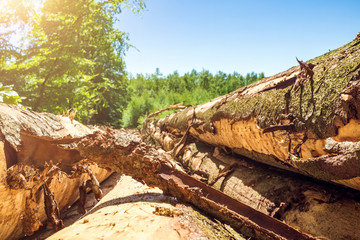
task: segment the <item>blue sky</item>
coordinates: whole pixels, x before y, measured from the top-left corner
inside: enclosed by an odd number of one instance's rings
[[[154,73],[157,67],[166,75],[176,70],[181,74],[195,69],[200,71],[204,69],[209,70],[213,73],[220,71],[227,73],[237,72],[244,74],[251,72],[264,72],[267,77],[287,69],[297,64],[296,57],[305,61],[337,48],[351,41],[360,30],[360,0],[327,1],[313,0],[280,1],[260,0],[160,0],[145,0],[147,8],[141,15],[135,15],[128,10],[124,10],[117,25],[120,30],[129,33],[130,41],[137,49],[130,49],[125,56],[126,67],[128,72],[134,75],[138,73],[147,74]]]

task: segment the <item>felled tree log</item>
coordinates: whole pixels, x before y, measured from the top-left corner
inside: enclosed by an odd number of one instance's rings
[[[360,192],[319,181],[253,161],[244,157],[227,153],[221,148],[208,145],[190,138],[183,146],[177,145],[181,151],[172,151],[176,155],[177,161],[190,175],[210,185],[237,200],[263,213],[276,218],[295,228],[311,234],[317,237],[324,237],[330,239],[357,239],[360,234],[360,223],[357,219],[360,202]],[[169,146],[169,142],[179,142],[179,140],[165,132],[161,135],[159,127],[155,136],[164,136],[157,142],[163,146]]]
[[[165,239],[169,240],[192,239],[223,239],[246,240],[244,238],[229,227],[207,217],[203,214],[169,196],[163,194],[161,190],[156,188],[151,188],[135,180],[128,176],[123,175],[113,190],[98,202],[94,208],[74,223],[49,237],[48,240],[69,239],[81,240],[94,239]]]
[[[98,129],[84,126],[68,118],[44,113],[37,113],[14,106],[0,104],[0,224],[0,239],[16,239],[26,235],[30,235],[40,227],[46,220],[48,216],[53,219],[54,228],[60,229],[62,225],[58,212],[74,203],[79,197],[79,188],[83,182],[90,178],[89,174],[78,172],[72,174],[72,165],[82,159],[76,148],[76,143],[70,143],[92,133]],[[109,171],[93,165],[88,167],[100,182],[110,175]]]
[[[326,181],[341,184],[345,186],[360,190],[360,34],[352,42],[338,49],[311,60],[306,63],[299,61],[299,66],[265,79],[203,104],[185,109],[159,120],[149,119],[144,124],[144,131],[156,141],[169,135],[169,140],[164,146],[166,150],[170,150],[175,146],[175,142],[170,141],[171,135],[182,136],[187,132],[193,137],[208,144],[222,148],[229,152],[244,156],[257,161]],[[160,128],[160,132],[154,129]]]

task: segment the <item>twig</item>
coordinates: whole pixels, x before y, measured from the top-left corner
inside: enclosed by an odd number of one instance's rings
[[[233,163],[235,164],[232,164],[224,168],[223,171],[220,172],[213,180],[208,183],[211,186],[215,184],[220,178],[224,176],[224,177],[233,172],[235,168],[236,168],[238,164],[237,163]]]
[[[186,131],[182,138],[181,139],[173,149],[171,150],[170,155],[175,159],[182,150],[185,146],[187,141],[190,134],[190,130],[194,123],[196,116],[195,112],[195,108],[193,108],[193,114],[190,125],[188,126]]]
[[[186,106],[181,105],[184,103],[182,101],[181,103],[175,104],[163,109],[161,109],[147,116],[147,119],[154,117],[158,115],[163,112],[174,109],[183,109],[188,107]]]

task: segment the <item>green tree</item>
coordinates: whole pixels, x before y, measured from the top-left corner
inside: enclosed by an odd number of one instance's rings
[[[42,0],[39,11],[32,11],[24,7],[25,16],[31,14],[31,18],[20,19],[16,11],[13,13],[12,24],[19,22],[26,24],[27,34],[25,38],[26,47],[21,50],[21,55],[3,65],[1,71],[7,76],[20,75],[14,80],[9,77],[2,79],[5,84],[13,84],[15,89],[22,96],[26,97],[23,103],[36,110],[60,113],[70,108],[75,108],[79,111],[77,117],[85,123],[98,123],[105,124],[110,123],[119,127],[123,111],[129,99],[127,95],[127,87],[128,83],[122,58],[125,52],[129,47],[127,35],[113,27],[123,7],[133,7],[136,11],[144,8],[144,2],[140,0],[125,1],[121,0]],[[2,48],[3,52],[10,50]]]
[[[210,72],[206,70],[205,70],[201,72],[199,77],[199,81],[200,87],[206,90],[209,90],[210,86],[211,78],[212,76]]]
[[[21,99],[18,94],[14,91],[13,92],[12,86],[3,86],[1,82],[0,84],[0,102],[8,104],[17,104],[21,102]]]

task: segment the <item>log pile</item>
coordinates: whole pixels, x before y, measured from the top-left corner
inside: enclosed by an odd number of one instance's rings
[[[246,157],[273,166],[360,190],[360,36],[357,36],[352,42],[338,49],[316,58],[305,63],[299,60],[299,65],[288,70],[203,104],[185,109],[162,119],[148,119],[144,125],[144,132],[167,150],[172,149],[176,142],[176,137],[183,136],[187,133],[192,137],[207,144],[221,148],[228,152]]]
[[[18,107],[0,104],[0,195],[3,200],[0,204],[0,239],[15,238],[31,234],[48,218],[54,230],[62,229],[61,210],[80,198],[79,210],[84,212],[86,189],[91,188],[100,200],[101,194],[98,183],[113,171],[128,175],[152,187],[158,187],[164,194],[196,207],[248,237],[256,239],[358,239],[360,226],[358,219],[360,202],[360,36],[357,36],[352,42],[334,51],[307,62],[298,61],[299,65],[284,72],[198,106],[183,107],[179,105],[167,107],[183,109],[162,119],[155,119],[157,113],[151,115],[144,123],[141,137],[137,131],[85,126],[66,117],[28,111]],[[95,208],[85,217],[95,221],[99,213]],[[54,236],[69,236],[65,229]],[[84,219],[72,226],[80,226]]]
[[[171,152],[179,164],[191,175],[232,197],[270,216],[277,218],[294,227],[318,237],[325,237],[331,239],[357,239],[360,233],[353,229],[359,229],[358,221],[359,207],[360,167],[360,34],[352,42],[338,49],[307,62],[298,61],[298,66],[226,95],[200,105],[188,107],[161,119],[149,118],[144,122],[142,130],[146,141],[154,143]]]

